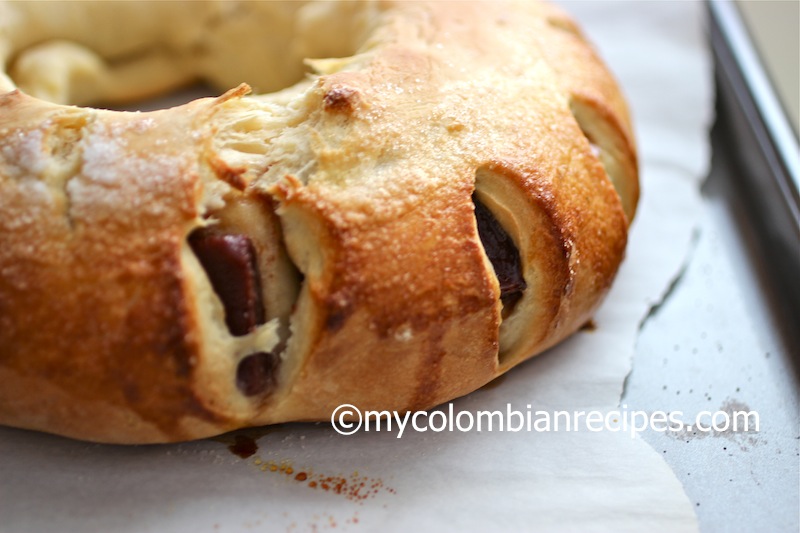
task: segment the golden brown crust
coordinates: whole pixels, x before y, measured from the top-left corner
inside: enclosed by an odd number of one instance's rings
[[[158,442],[198,438],[249,425],[296,420],[326,420],[342,402],[377,410],[422,410],[467,393],[571,334],[589,319],[607,291],[621,262],[638,194],[633,136],[624,102],[608,72],[565,14],[539,3],[432,3],[331,4],[271,6],[264,12],[291,20],[305,34],[293,43],[298,51],[338,51],[339,59],[310,60],[316,74],[281,93],[251,97],[243,85],[221,96],[154,113],[122,113],[50,104],[15,90],[0,94],[0,356],[0,423],[104,442]],[[226,330],[225,309],[186,238],[203,225],[250,238],[265,300],[266,323],[239,337]],[[518,248],[527,287],[516,306],[504,316],[499,283],[477,231],[472,193],[492,212]],[[190,30],[166,47],[186,79],[205,76],[243,21],[211,2],[191,16],[214,19],[221,30],[204,41]],[[281,354],[275,389],[248,396],[236,383],[243,359],[257,353]],[[26,57],[28,42],[10,25],[0,25],[0,56]],[[80,54],[97,52],[102,77],[115,70],[116,46],[83,42]],[[80,96],[82,84],[56,82],[59,94],[105,99],[119,97],[116,91]],[[344,38],[320,30],[319,20],[337,21],[351,29]],[[16,24],[42,29],[41,19],[16,11]],[[216,71],[223,85],[239,83],[227,65]],[[36,68],[26,67],[32,92],[37,90]],[[187,49],[204,49],[203,61],[190,60]],[[277,77],[294,76],[295,63]],[[267,58],[265,70],[282,68]]]
[[[15,118],[3,125],[3,175],[0,184],[0,241],[3,276],[0,280],[3,396],[14,394],[8,387],[11,383],[37,385],[10,398],[18,404],[2,413],[8,424],[27,426],[40,409],[49,415],[48,429],[68,433],[76,411],[93,411],[95,403],[148,433],[174,431],[175,420],[185,416],[214,419],[202,406],[191,387],[191,360],[198,352],[197,337],[186,334],[196,328],[191,306],[184,293],[180,261],[183,230],[196,216],[195,193],[197,178],[191,147],[179,142],[148,148],[148,158],[136,158],[136,145],[153,136],[169,138],[193,117],[187,113],[153,114],[145,124],[135,116],[119,114],[102,121],[99,112],[65,109],[13,92],[0,96],[2,116]],[[102,440],[115,440],[115,433],[127,431],[112,424],[92,430]],[[41,167],[40,177],[28,173]]]

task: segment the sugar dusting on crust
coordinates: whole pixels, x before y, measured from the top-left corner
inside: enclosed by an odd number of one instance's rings
[[[84,151],[83,173],[97,183],[112,185],[118,182],[123,169],[132,165],[136,165],[139,160],[127,152],[127,143],[122,134],[121,128],[114,125],[99,124],[92,133],[89,141],[86,145]],[[125,162],[121,166],[120,162]]]
[[[133,172],[141,174],[152,171],[157,168],[162,169],[170,168],[172,161],[162,155],[156,155],[151,152],[141,158],[137,152],[131,152],[127,138],[130,132],[140,135],[145,135],[157,125],[155,121],[151,116],[140,120],[130,121],[112,121],[96,123],[87,136],[87,142],[84,149],[83,172],[99,183],[116,184],[126,173]],[[157,171],[154,176],[160,176],[163,172]]]
[[[119,121],[99,122],[92,125],[84,140],[83,161],[80,173],[68,182],[66,188],[71,203],[71,218],[76,219],[92,219],[102,212],[107,215],[116,210],[135,212],[140,216],[158,216],[174,211],[175,207],[163,201],[164,197],[174,194],[174,183],[186,179],[187,156],[153,151],[140,153],[130,146],[131,132],[144,135],[155,127],[155,121],[149,120],[126,122]]]
[[[47,131],[50,126],[50,121],[46,121],[40,128],[27,130],[20,129],[0,138],[0,159],[5,176],[15,181],[12,189],[5,192],[8,205],[24,205],[25,209],[13,209],[13,216],[5,216],[0,224],[5,231],[28,231],[34,233],[38,231],[37,222],[46,219],[52,211],[60,209],[58,190],[52,187],[53,174],[57,174],[58,165],[47,148],[48,136]],[[13,197],[23,199],[15,203]],[[37,248],[31,245],[27,248],[33,250]]]
[[[36,178],[44,173],[50,161],[42,147],[44,143],[44,133],[39,129],[28,131],[17,131],[1,141],[0,152],[4,161],[14,161],[16,165],[6,165],[5,168],[9,177],[20,180],[18,186],[23,189],[22,193],[26,196],[32,195],[34,202],[38,204],[37,199],[49,198],[48,189],[46,183]]]
[[[2,147],[3,159],[10,161],[16,161],[17,165],[9,169],[17,175],[11,177],[32,176],[37,176],[42,174],[47,167],[48,161],[46,152],[42,150],[44,134],[41,129],[26,131],[16,131],[10,135],[15,137],[15,142],[5,141]]]

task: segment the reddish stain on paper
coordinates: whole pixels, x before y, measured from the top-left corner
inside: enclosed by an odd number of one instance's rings
[[[315,472],[310,469],[296,470],[290,461],[277,462],[270,460],[263,460],[258,457],[254,459],[254,463],[261,471],[285,475],[295,481],[303,484],[310,489],[323,491],[339,495],[351,501],[361,502],[373,498],[382,493],[395,494],[395,490],[385,484],[381,478],[374,478],[362,475],[355,471],[349,475],[331,475]]]

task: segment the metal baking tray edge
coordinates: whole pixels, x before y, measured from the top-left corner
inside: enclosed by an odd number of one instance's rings
[[[734,3],[727,0],[709,0],[707,4],[709,12],[709,29],[712,49],[715,58],[719,113],[718,119],[725,143],[742,171],[734,176],[745,195],[755,227],[761,240],[760,250],[764,255],[774,282],[780,284],[780,303],[789,317],[800,317],[800,146],[772,85],[762,66],[740,14]]]

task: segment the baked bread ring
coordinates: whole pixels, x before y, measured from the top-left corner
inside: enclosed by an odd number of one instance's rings
[[[621,261],[638,196],[636,150],[625,104],[616,83],[571,20],[558,9],[541,3],[459,2],[361,3],[179,2],[0,2],[0,57],[8,74],[0,74],[0,423],[95,441],[119,443],[165,442],[201,438],[243,427],[281,422],[327,420],[342,402],[374,410],[424,410],[470,392],[571,334],[589,319],[610,286]],[[199,80],[229,90],[222,95],[155,112],[122,112],[64,104],[108,105],[156,95]]]

